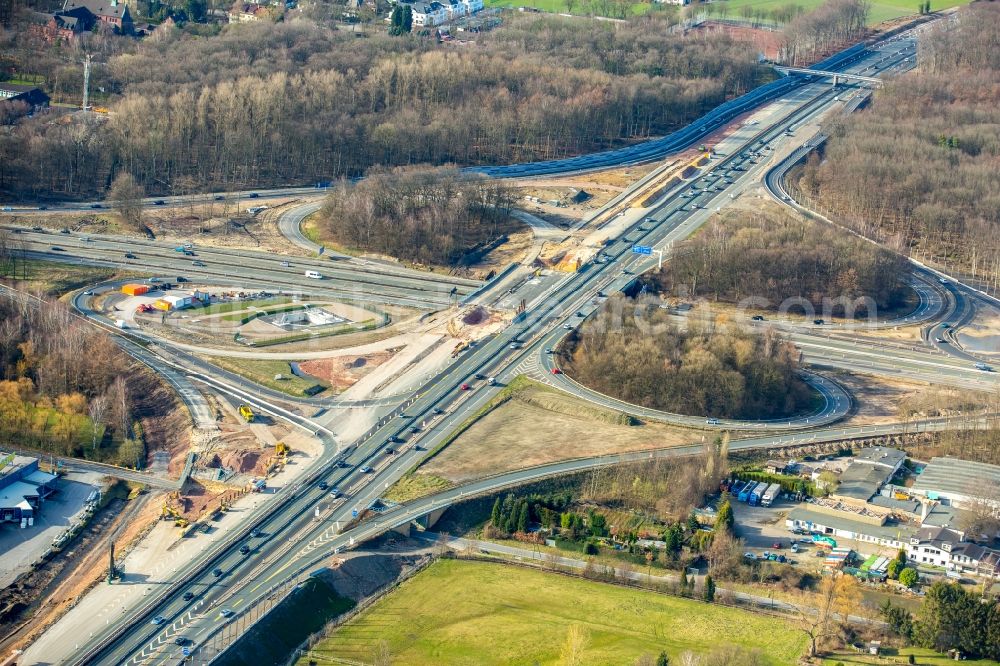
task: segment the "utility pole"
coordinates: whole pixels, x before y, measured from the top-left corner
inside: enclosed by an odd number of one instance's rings
[[[84,80],[83,95],[82,110],[86,112],[88,110],[89,94],[89,89],[90,67],[91,58],[90,54],[87,54],[84,64]]]

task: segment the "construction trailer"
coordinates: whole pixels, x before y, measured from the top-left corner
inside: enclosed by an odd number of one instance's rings
[[[752,506],[756,506],[760,504],[761,500],[769,485],[767,482],[759,482],[754,488],[749,497],[748,503]]]

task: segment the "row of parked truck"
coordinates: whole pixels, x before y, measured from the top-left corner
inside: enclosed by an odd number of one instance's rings
[[[743,482],[738,480],[731,488],[730,492],[731,496],[737,499],[752,506],[770,506],[780,494],[781,490],[780,484],[776,483],[749,481]]]

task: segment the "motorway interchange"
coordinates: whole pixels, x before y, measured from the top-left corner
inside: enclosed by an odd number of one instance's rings
[[[343,442],[324,419],[305,417],[276,405],[279,397],[262,389],[245,390],[236,379],[165,341],[120,338],[127,351],[156,369],[165,368],[174,387],[185,392],[192,381],[269,413],[317,436],[324,444],[324,453],[301,479],[250,514],[232,536],[180,568],[170,585],[161,586],[116,622],[82,641],[69,663],[178,663],[187,652],[199,660],[212,659],[219,631],[271,595],[284,594],[332,554],[464,499],[541,478],[616,463],[690,453],[701,446],[568,461],[495,476],[402,505],[353,525],[352,520],[425,455],[518,375],[526,374],[591,401],[640,416],[715,430],[763,431],[761,435],[732,442],[734,450],[900,432],[900,424],[846,428],[834,425],[852,408],[849,393],[819,373],[808,379],[825,397],[824,408],[806,417],[775,422],[726,422],[651,412],[598,395],[558,373],[552,350],[612,292],[624,289],[641,273],[655,266],[658,259],[631,251],[637,245],[669,251],[674,243],[687,237],[735,195],[761,179],[779,202],[798,207],[781,184],[789,166],[806,154],[797,149],[775,164],[767,164],[780,150],[803,143],[797,131],[841,103],[828,82],[783,80],[667,138],[630,149],[568,160],[482,170],[498,177],[563,173],[655,159],[685,147],[732,118],[767,101],[774,110],[762,123],[744,126],[716,146],[719,153],[692,179],[669,191],[601,253],[601,261],[588,263],[577,273],[519,277],[514,284],[528,306],[522,319],[463,353],[416,391],[372,408],[379,411],[378,423],[362,437]],[[341,257],[325,261],[208,248],[198,249],[198,267],[163,243],[105,236],[83,237],[20,228],[20,234],[32,256],[121,265],[126,251],[136,256],[134,266],[157,275],[182,275],[219,284],[258,285],[333,297],[363,298],[429,309],[446,307],[461,299],[501,302],[505,292],[487,285]],[[975,368],[976,357],[937,340],[973,319],[977,302],[987,297],[922,267],[917,273],[921,305],[911,314],[887,325],[925,323],[927,346],[888,344],[851,338],[851,330],[787,322],[750,322],[780,327],[802,351],[805,362],[975,389],[997,389],[995,375]],[[905,34],[873,47],[852,49],[821,64],[823,69],[882,75],[911,68],[916,54],[912,35]],[[911,431],[968,426],[968,420],[936,419],[905,425]],[[80,294],[75,303],[82,314],[107,325]],[[321,270],[328,279],[318,282],[304,277],[304,270]],[[320,406],[321,400],[300,399],[300,406]],[[497,378],[497,386],[488,386],[476,376]],[[284,194],[315,193],[304,189],[275,191]],[[318,482],[341,492],[335,499]],[[59,208],[89,210],[89,203]],[[390,444],[397,453],[384,455]]]

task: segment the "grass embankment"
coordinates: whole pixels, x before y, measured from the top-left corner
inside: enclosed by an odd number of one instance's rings
[[[304,378],[292,374],[289,362],[281,360],[264,360],[228,357],[208,357],[208,361],[223,369],[237,374],[265,387],[298,397],[309,395],[306,390],[318,385],[329,389],[329,384],[313,378]],[[274,377],[279,374],[285,378],[279,380]]]
[[[447,489],[453,485],[451,481],[438,476],[427,474],[407,474],[397,481],[383,496],[387,500],[399,503],[415,499]]]
[[[305,309],[306,305],[287,305],[256,309],[248,312],[244,310],[230,314],[223,315],[221,319],[225,321],[235,321],[241,324],[245,324],[256,318],[269,315],[295,311]]]
[[[23,261],[19,259],[16,268],[16,274],[0,275],[0,279],[12,282],[19,282],[20,288],[31,291],[37,291],[58,296],[114,277],[117,273],[114,269],[105,267],[77,265],[58,262],[29,259]]]
[[[259,307],[281,305],[291,302],[291,297],[275,297],[263,299],[232,301],[218,303],[194,310],[194,312],[200,315],[205,315],[229,313],[246,310],[251,307]]]
[[[370,662],[381,639],[387,643],[394,664],[556,664],[569,627],[579,624],[588,636],[582,664],[631,664],[643,653],[654,655],[665,649],[673,664],[685,650],[701,654],[726,643],[760,651],[768,664],[796,664],[805,646],[805,636],[785,621],[731,608],[511,566],[478,562],[439,560],[311,649],[314,656]]]
[[[234,666],[248,664],[284,664],[294,649],[312,633],[321,629],[326,622],[352,608],[355,604],[352,600],[339,596],[322,577],[310,579],[290,597],[255,625],[215,662],[221,666]]]

